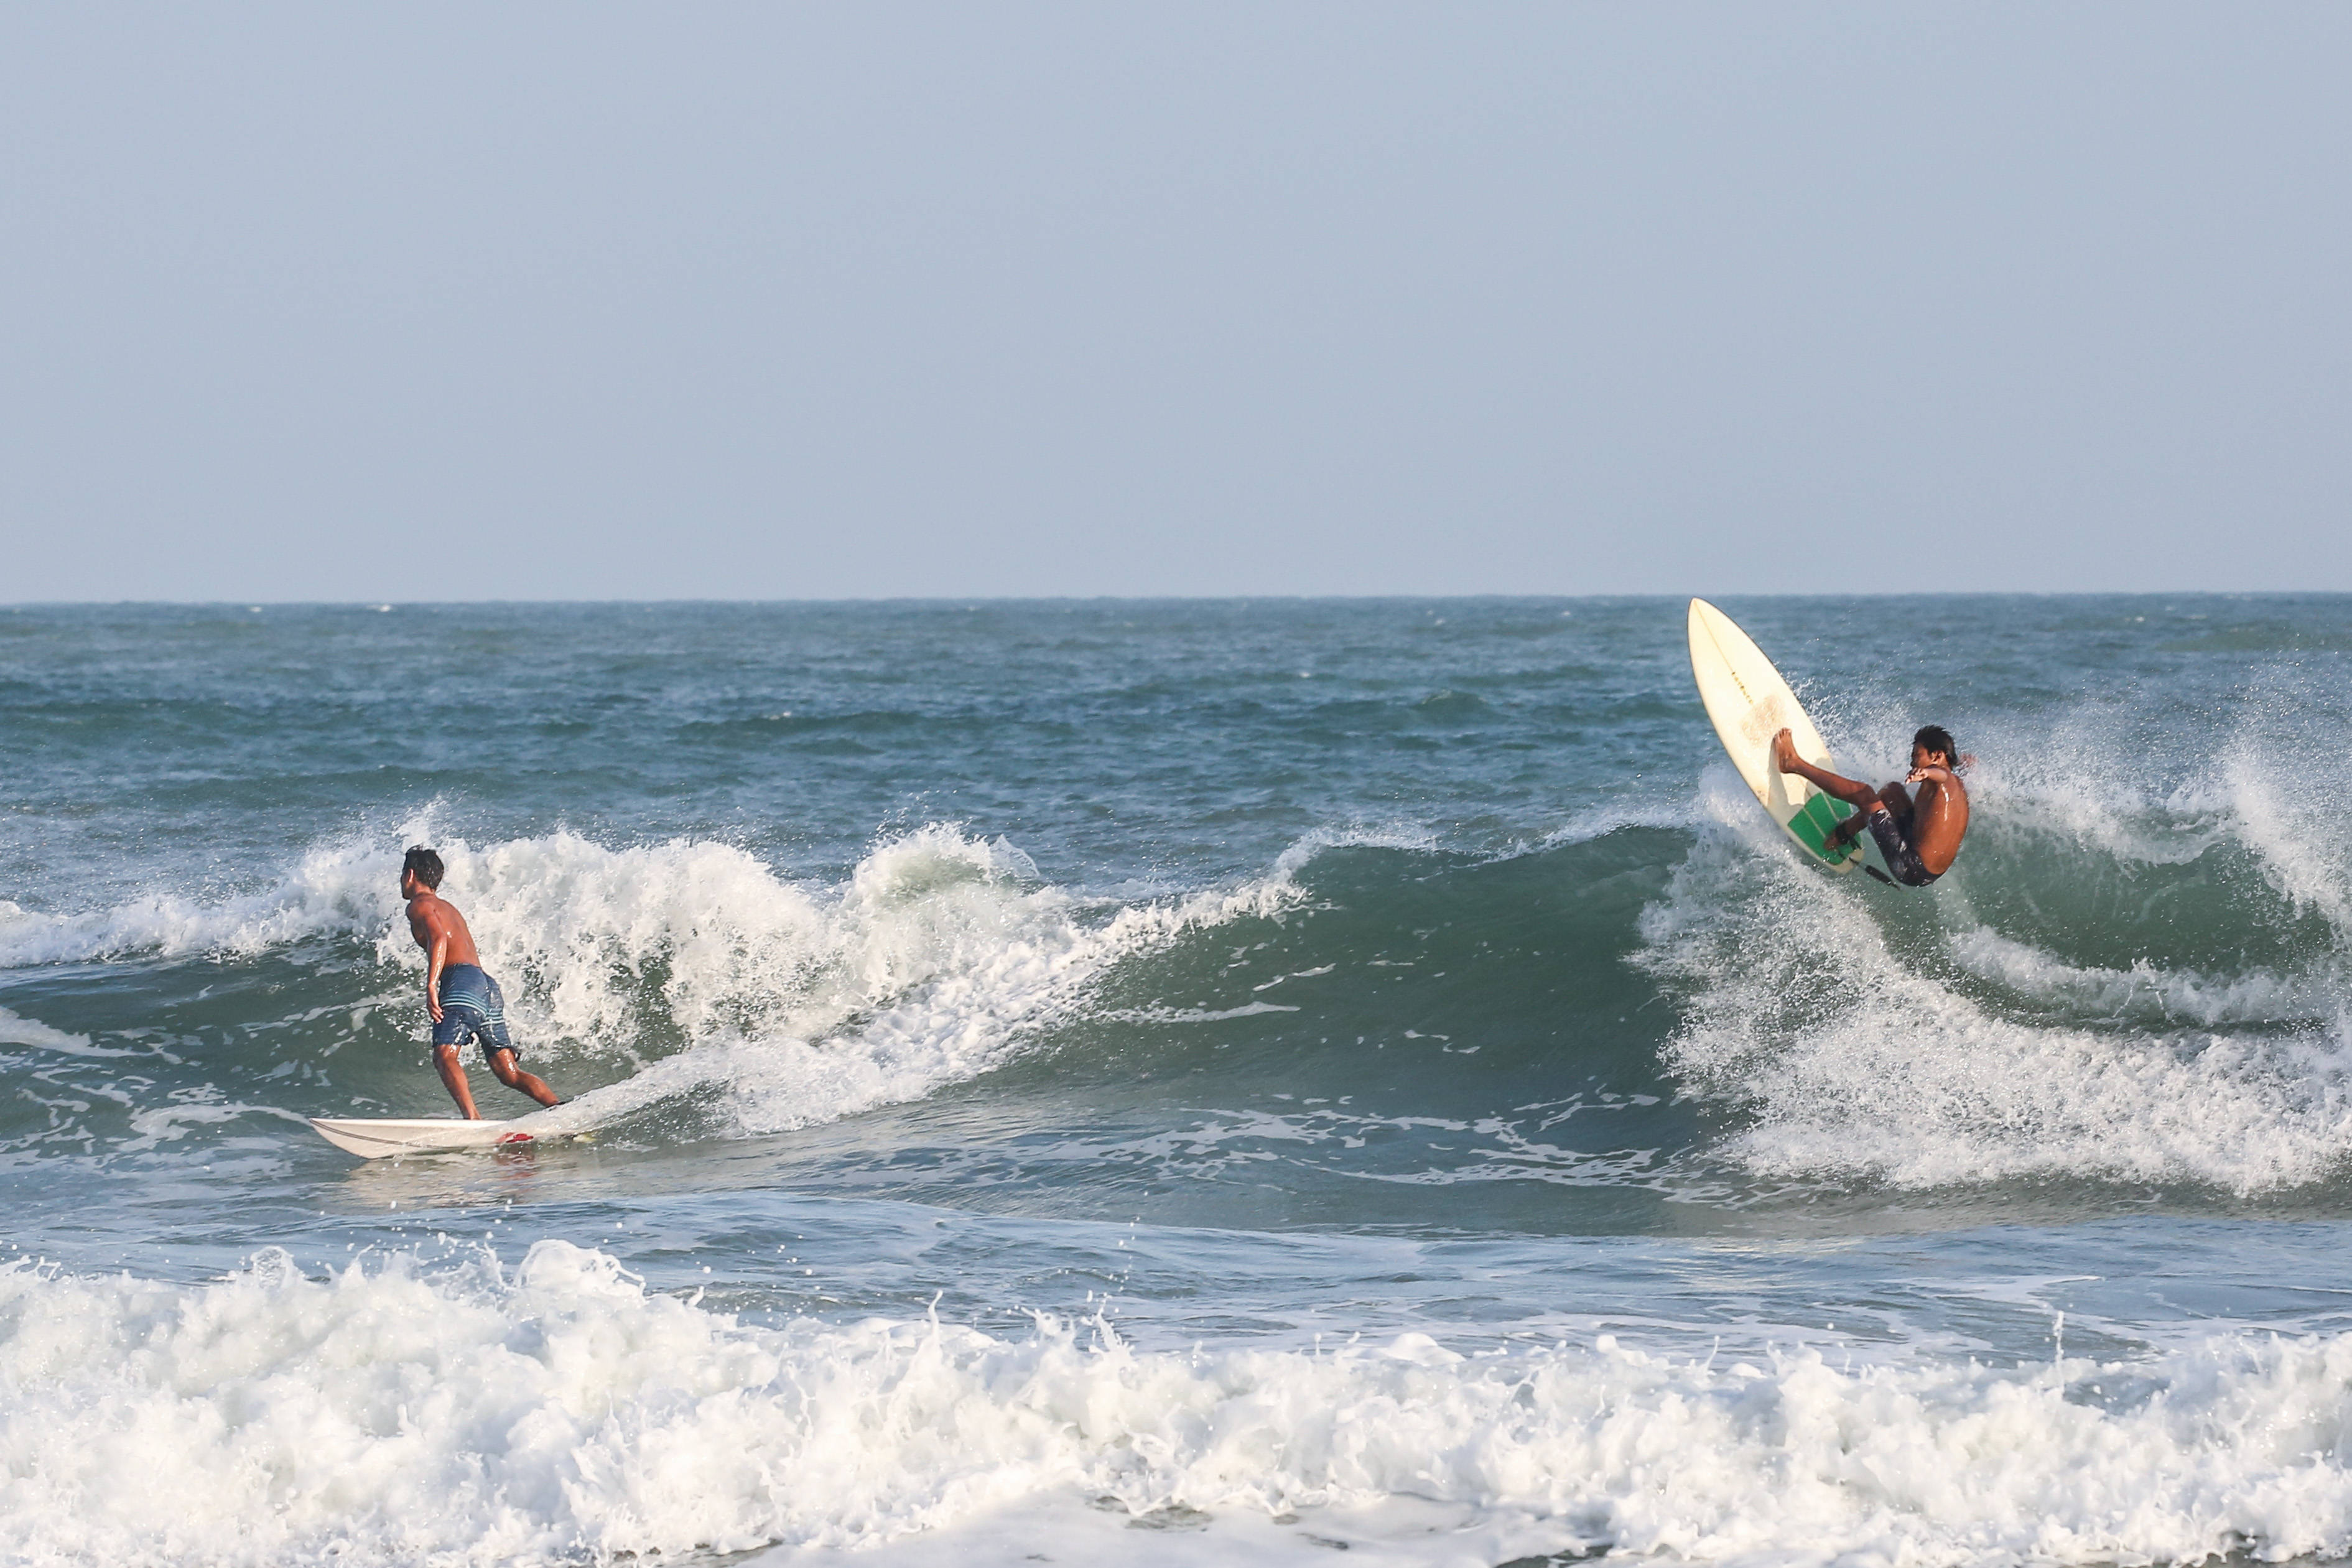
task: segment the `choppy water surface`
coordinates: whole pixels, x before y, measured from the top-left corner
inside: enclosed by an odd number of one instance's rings
[[[1680,601],[0,609],[0,1194],[16,1262],[0,1276],[0,1556],[36,1563],[719,1562],[1275,1562],[1490,1564],[1579,1552],[1730,1563],[2085,1563],[2352,1552],[2352,826],[2340,763],[2352,726],[2352,599],[2175,598],[1725,601],[1799,686],[1843,761],[1885,779],[1929,718],[1975,753],[1976,826],[1956,870],[1927,894],[1815,873],[1785,850],[1721,758],[1688,681]],[[529,1153],[359,1165],[311,1135],[308,1114],[443,1114],[394,883],[403,845],[438,843],[527,1049],[590,1141]],[[476,1071],[493,1114],[528,1108]]]

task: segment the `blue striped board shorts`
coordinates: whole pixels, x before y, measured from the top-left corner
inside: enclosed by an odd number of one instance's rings
[[[478,1042],[485,1061],[497,1051],[519,1051],[510,1041],[503,1013],[503,994],[496,981],[476,965],[446,966],[440,977],[438,996],[443,1018],[433,1026],[432,1041],[436,1046]]]

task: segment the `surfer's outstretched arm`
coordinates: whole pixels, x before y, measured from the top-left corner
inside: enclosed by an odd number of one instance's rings
[[[1820,790],[1864,812],[1882,803],[1881,791],[1869,784],[1847,779],[1805,761],[1795,750],[1790,731],[1784,727],[1774,736],[1772,749],[1773,763],[1780,771],[1802,777]]]

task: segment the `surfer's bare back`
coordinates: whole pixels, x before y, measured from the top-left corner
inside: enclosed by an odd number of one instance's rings
[[[1878,789],[1811,764],[1796,754],[1790,731],[1783,727],[1773,738],[1773,762],[1780,771],[1802,777],[1821,790],[1856,808],[1859,814],[1842,823],[1830,838],[1833,852],[1866,824],[1895,880],[1908,886],[1927,886],[1951,867],[1967,830],[1969,815],[1969,799],[1957,769],[1961,760],[1950,734],[1940,726],[1928,725],[1915,734],[1907,783],[1919,786],[1916,801],[1902,783],[1890,782]]]
[[[433,1057],[438,1073],[467,1120],[479,1119],[459,1053],[466,1043],[478,1041],[489,1069],[501,1083],[524,1092],[546,1107],[562,1103],[545,1082],[520,1069],[504,1021],[502,991],[480,967],[478,949],[461,913],[436,894],[445,872],[442,858],[432,849],[415,846],[406,852],[400,883],[413,936],[428,956],[425,997],[433,1026]]]

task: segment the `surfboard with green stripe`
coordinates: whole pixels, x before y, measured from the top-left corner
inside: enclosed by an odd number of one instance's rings
[[[1851,806],[1822,794],[1799,776],[1780,773],[1770,762],[1771,739],[1780,728],[1789,728],[1799,754],[1821,768],[1834,768],[1831,753],[1783,677],[1737,624],[1706,601],[1694,598],[1689,605],[1688,630],[1692,666],[1702,700],[1729,758],[1763,806],[1814,862],[1836,873],[1849,872],[1864,862],[1860,834],[1834,853],[1827,846],[1828,834],[1854,811]]]

